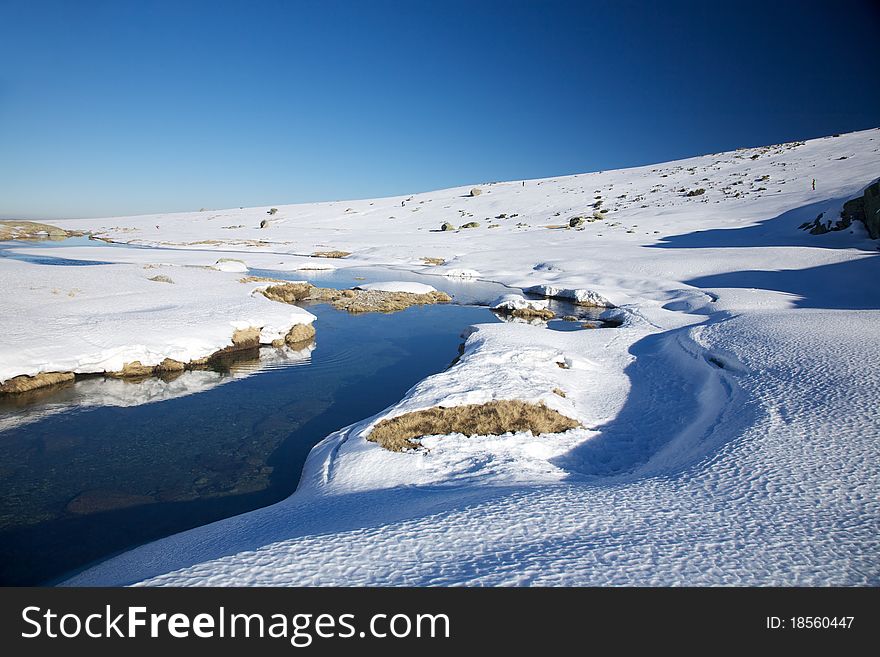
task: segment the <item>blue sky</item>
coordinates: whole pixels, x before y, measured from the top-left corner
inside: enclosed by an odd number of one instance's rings
[[[739,147],[807,138],[880,126],[880,50],[876,46],[880,12],[873,1],[709,3],[705,2],[391,1],[91,1],[0,0],[0,217],[43,218],[101,216],[381,196],[494,180],[525,179],[644,164]]]

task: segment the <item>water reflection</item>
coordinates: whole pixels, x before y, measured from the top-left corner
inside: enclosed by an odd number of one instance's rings
[[[220,385],[275,368],[308,365],[316,343],[312,341],[295,350],[288,347],[276,348],[271,347],[235,352],[208,369],[164,373],[160,375],[125,379],[97,375],[81,377],[77,380],[13,395],[0,395],[0,433],[40,420],[55,414],[101,406],[126,407],[166,401],[206,391]]]
[[[318,318],[316,343],[301,351],[263,349],[258,359],[230,362],[218,370],[184,372],[173,378],[132,381],[93,377],[30,397],[6,398],[0,416],[6,430],[0,431],[0,584],[35,584],[50,581],[134,545],[273,503],[289,495],[296,488],[303,462],[314,444],[335,430],[377,412],[400,399],[410,386],[433,372],[443,371],[458,348],[461,332],[471,324],[496,321],[488,309],[449,305],[415,307],[393,314],[350,315],[324,304],[309,307]]]

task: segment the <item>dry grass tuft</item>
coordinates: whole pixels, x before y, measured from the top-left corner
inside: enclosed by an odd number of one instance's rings
[[[437,266],[444,265],[446,261],[444,258],[434,257],[422,257],[421,259],[424,263],[428,265]]]
[[[29,221],[11,220],[0,220],[0,240],[9,240],[16,239],[20,240],[43,239],[49,239],[56,240],[74,236],[82,236],[84,233],[80,231],[69,231],[47,224]]]
[[[334,250],[328,251],[317,251],[312,254],[311,257],[338,258],[344,258],[352,254],[344,251]]]
[[[404,292],[391,292],[375,290],[356,290],[350,289],[342,290],[312,286],[308,283],[285,283],[271,286],[260,291],[263,295],[272,300],[291,304],[302,301],[328,302],[338,309],[353,313],[376,312],[395,312],[416,305],[425,305],[449,302],[452,298],[443,292],[435,291],[423,294]]]
[[[469,436],[501,435],[510,432],[531,431],[534,435],[558,433],[581,426],[578,422],[540,404],[535,404],[517,400],[498,400],[480,404],[472,404],[446,408],[438,407],[413,412],[379,422],[369,434],[368,439],[391,451],[404,451],[419,447],[413,440],[422,436],[460,433]]]
[[[281,283],[285,283],[285,281],[281,279],[277,279],[273,278],[249,275],[239,279],[239,283],[248,284],[246,283],[264,282]]]
[[[557,387],[552,389],[552,392],[557,395],[563,398],[567,397],[566,396],[566,393],[561,389]]]
[[[344,296],[332,302],[335,308],[353,313],[376,312],[394,312],[408,308],[415,305],[427,305],[439,303],[445,303],[451,301],[451,297],[445,293],[437,291],[421,294],[405,292],[389,292],[374,290],[357,290],[353,296]],[[343,292],[352,292],[350,289]]]
[[[260,291],[264,296],[271,300],[286,303],[293,303],[307,299],[315,287],[308,283],[294,283],[288,282],[270,286]]]
[[[150,281],[166,283],[172,284],[175,282],[171,278],[165,275],[160,274],[149,278]]]

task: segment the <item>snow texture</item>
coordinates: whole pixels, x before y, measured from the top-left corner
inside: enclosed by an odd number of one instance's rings
[[[797,227],[824,212],[831,216],[880,174],[880,130],[870,130],[836,137],[721,153],[650,166],[549,179],[480,184],[481,196],[466,196],[473,185],[404,197],[277,207],[278,223],[258,229],[266,208],[61,222],[61,228],[90,229],[109,239],[178,250],[178,267],[235,252],[253,269],[261,258],[295,270],[310,252],[333,249],[351,252],[345,266],[383,265],[449,276],[469,276],[585,301],[602,298],[625,320],[620,328],[563,332],[519,323],[484,325],[468,330],[464,353],[456,365],[417,384],[399,403],[325,438],[310,454],[297,493],[278,504],[142,546],[79,574],[69,584],[230,585],[609,585],[880,585],[880,472],[880,372],[878,252],[861,224],[815,237]],[[541,402],[581,422],[583,428],[552,436],[517,434],[481,439],[453,435],[425,437],[416,453],[390,453],[364,438],[380,419],[434,406],[478,403],[495,398]],[[61,306],[46,308],[48,278],[30,292],[28,282],[38,267],[2,262],[4,277],[14,276],[21,300],[1,360],[13,355],[33,369]],[[103,247],[100,258],[152,258],[171,252]],[[273,323],[287,318],[257,318],[257,307],[224,314],[227,339],[230,318]],[[126,307],[106,297],[94,306],[95,318],[113,318]],[[465,212],[483,226],[465,231],[437,231],[442,222],[457,224]],[[141,309],[144,323],[169,302],[157,297]],[[426,267],[422,258],[443,259],[445,265]],[[63,333],[83,331],[74,321]],[[190,299],[199,304],[209,287]],[[592,213],[598,197],[604,212]]]

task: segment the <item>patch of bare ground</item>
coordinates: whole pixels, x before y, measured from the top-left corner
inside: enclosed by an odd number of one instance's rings
[[[271,300],[287,303],[294,303],[304,301],[331,303],[335,308],[353,313],[378,312],[395,312],[416,305],[426,305],[450,302],[452,298],[445,293],[437,291],[421,294],[417,293],[351,289],[343,290],[317,287],[303,281],[269,286],[260,292]]]
[[[436,407],[409,413],[379,422],[366,438],[391,451],[405,451],[419,448],[414,439],[430,435],[445,435],[455,433],[471,436],[496,436],[511,432],[531,431],[534,435],[558,433],[582,426],[578,422],[540,404],[530,403],[518,400],[498,400],[480,404],[471,404],[446,408]]]
[[[266,277],[258,276],[247,276],[240,278],[238,282],[244,284],[258,282],[284,283],[283,279],[278,279]]]
[[[47,372],[31,376],[23,375],[14,377],[0,384],[0,394],[22,393],[41,388],[73,381],[75,377],[74,373],[70,372]]]
[[[310,255],[312,257],[335,258],[344,258],[352,254],[349,252],[338,250],[330,250],[328,251],[317,251]]]
[[[511,310],[504,308],[492,308],[493,312],[503,315],[525,319],[534,319],[549,320],[555,318],[555,313],[549,309],[543,308],[520,308]]]
[[[11,220],[0,220],[0,240],[50,239],[55,240],[63,239],[68,237],[81,236],[85,234],[83,231],[69,231],[47,224],[29,221]]]
[[[444,258],[434,257],[422,257],[421,259],[426,265],[439,266],[444,265],[446,261]]]

